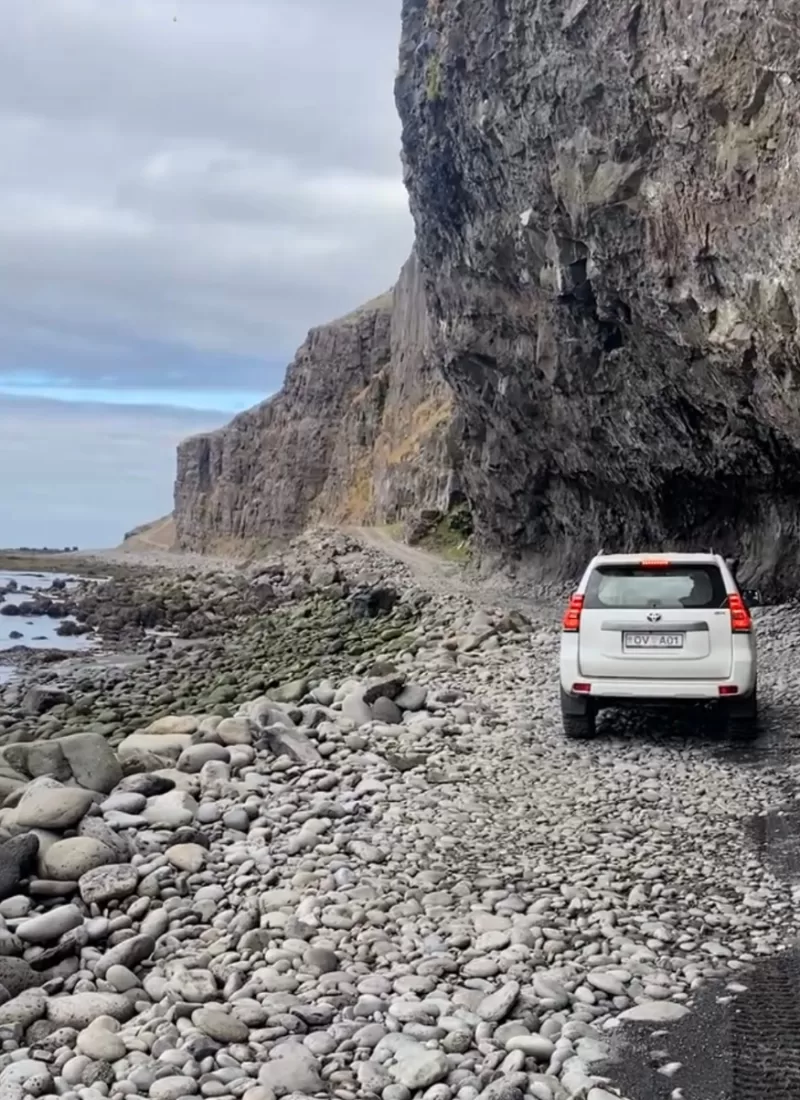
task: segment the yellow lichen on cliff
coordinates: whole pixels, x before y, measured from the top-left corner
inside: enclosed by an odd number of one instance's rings
[[[316,521],[327,520],[338,523],[367,524],[384,521],[387,517],[383,514],[381,484],[388,472],[417,458],[427,440],[450,422],[452,403],[446,395],[436,394],[398,416],[396,407],[385,409],[374,438],[363,446],[351,445],[345,448],[346,463],[338,468],[347,470],[342,481],[333,481],[317,499],[314,513]],[[370,386],[353,397],[352,404],[356,407],[364,401]]]
[[[424,401],[413,410],[409,419],[404,425],[386,425],[386,430],[381,432],[375,451],[383,451],[384,460],[387,466],[395,466],[418,454],[423,444],[436,430],[450,421],[452,414],[452,402],[448,395],[438,395]]]
[[[371,454],[367,453],[359,458],[353,471],[353,475],[345,489],[345,494],[339,506],[334,508],[335,517],[339,522],[362,523],[369,520],[374,501],[374,472]]]

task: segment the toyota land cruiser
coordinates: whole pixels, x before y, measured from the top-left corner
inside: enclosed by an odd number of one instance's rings
[[[726,559],[716,554],[599,554],[591,561],[563,617],[560,658],[561,703],[564,733],[569,739],[593,736],[598,710],[608,707],[663,704],[714,704],[724,716],[730,735],[748,740],[757,734],[756,645],[751,616]]]

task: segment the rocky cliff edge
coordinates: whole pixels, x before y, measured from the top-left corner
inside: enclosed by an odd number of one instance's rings
[[[402,122],[406,176],[441,364],[463,422],[463,477],[484,546],[511,549],[540,564],[570,569],[601,546],[692,546],[742,553],[751,576],[788,592],[800,577],[800,216],[800,23],[791,0],[703,2],[692,0],[404,0],[402,42],[396,92]]]
[[[282,390],[270,400],[242,414],[221,430],[189,438],[179,446],[175,498],[176,537],[179,548],[206,551],[253,549],[291,537],[310,524],[324,521],[346,524],[393,524],[419,508],[447,508],[457,484],[451,444],[453,410],[449,388],[432,362],[430,328],[416,255],[411,256],[392,291],[337,321],[312,330],[289,367]]]

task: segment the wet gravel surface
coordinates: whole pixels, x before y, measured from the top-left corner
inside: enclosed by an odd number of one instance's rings
[[[800,1100],[800,944],[744,969],[731,980],[708,981],[694,993],[691,1015],[662,1029],[626,1024],[614,1031],[615,1062],[604,1068],[616,1087],[631,1100]],[[754,854],[776,880],[789,885],[794,906],[800,903],[800,716],[794,670],[799,616],[792,608],[770,608],[757,611],[761,710],[760,737],[751,745],[732,744],[714,734],[713,726],[699,730],[700,739],[694,747],[757,784],[768,778],[775,792],[775,803],[763,812],[742,818],[742,860]],[[684,717],[679,724],[652,718],[639,719],[638,733],[663,745],[687,732]]]
[[[733,983],[712,983],[698,993],[692,1014],[666,1029],[654,1031],[642,1026],[629,1025],[622,1029],[616,1045],[618,1061],[606,1067],[606,1072],[631,1100],[796,1100],[800,1095],[800,951],[791,951],[762,963]]]

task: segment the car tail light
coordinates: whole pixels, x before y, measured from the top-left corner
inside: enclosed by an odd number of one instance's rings
[[[734,685],[720,685],[718,689],[719,696],[728,696],[737,695],[739,692],[738,686]]]
[[[580,619],[584,601],[584,596],[576,594],[571,597],[568,606],[563,618],[562,627],[565,632],[578,632],[580,627]]]
[[[572,684],[572,689],[573,693],[577,693],[586,694],[591,692],[591,684],[584,682],[577,682]]]
[[[752,618],[740,594],[735,593],[728,596],[728,603],[731,619],[731,628],[733,632],[750,632],[752,628]]]
[[[641,566],[644,568],[669,568],[673,564],[669,561],[664,559],[646,559],[641,562]]]

